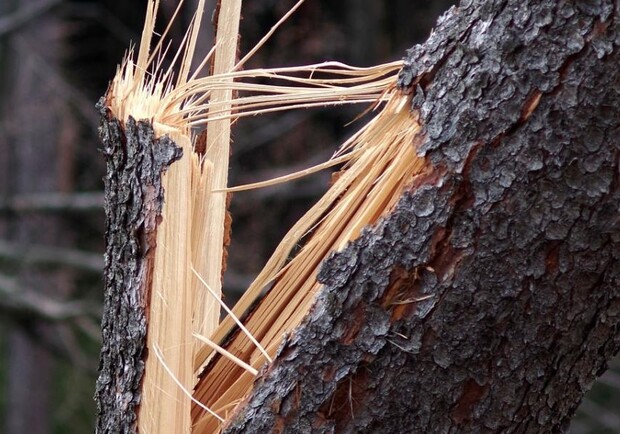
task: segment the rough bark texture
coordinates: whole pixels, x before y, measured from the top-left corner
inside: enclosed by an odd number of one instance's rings
[[[156,229],[160,219],[164,197],[161,181],[162,174],[171,163],[181,157],[181,150],[167,137],[156,139],[151,125],[147,122],[130,119],[123,125],[106,110],[103,101],[98,105],[102,116],[100,134],[107,163],[107,173],[105,179],[106,244],[104,309],[102,322],[103,342],[95,397],[98,407],[97,433],[136,433],[136,407],[140,402],[140,389],[144,366],[147,324],[146,311],[153,265]]]
[[[609,0],[567,1],[465,1],[440,19],[436,31],[425,44],[409,50],[399,86],[414,93],[413,105],[425,127],[418,153],[426,156],[434,171],[406,192],[393,212],[341,252],[326,260],[319,279],[325,285],[306,320],[283,344],[275,361],[260,374],[249,398],[227,427],[226,433],[286,432],[339,433],[461,432],[546,433],[565,431],[586,390],[618,350],[620,342],[620,194],[618,158],[620,138],[620,33],[618,3]]]

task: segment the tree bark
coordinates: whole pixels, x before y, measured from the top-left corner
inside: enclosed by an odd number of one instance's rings
[[[228,433],[285,432],[296,433],[505,432],[546,433],[565,431],[585,392],[620,347],[620,195],[618,153],[620,130],[620,17],[617,1],[552,1],[482,0],[464,1],[441,18],[429,41],[410,50],[398,82],[403,91],[413,93],[413,107],[424,126],[417,152],[426,158],[431,171],[414,182],[390,214],[324,263],[319,279],[324,286],[304,323],[284,341],[275,360],[258,375],[251,394],[224,431]]]
[[[130,119],[123,125],[106,110],[104,102],[100,102],[102,120],[100,132],[107,164],[107,173],[105,179],[106,240],[104,309],[102,323],[103,342],[95,397],[98,408],[97,433],[136,433],[137,414],[135,409],[140,403],[140,389],[144,368],[147,322],[146,314],[153,269],[156,230],[161,217],[164,193],[161,183],[162,174],[171,163],[181,157],[181,150],[167,137],[156,139],[151,125],[147,122]]]

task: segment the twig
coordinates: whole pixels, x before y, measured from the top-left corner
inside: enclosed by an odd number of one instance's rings
[[[10,315],[16,317],[22,317],[35,318],[53,322],[70,320],[78,317],[91,316],[100,316],[100,308],[93,304],[80,301],[65,301],[53,299],[38,292],[21,288],[15,278],[0,274],[0,310],[5,311]]]
[[[103,208],[103,198],[104,196],[102,192],[87,192],[83,193],[70,193],[72,194],[60,193],[30,194],[16,196],[6,200],[0,200],[0,212],[12,212],[16,213],[29,212],[51,212],[68,211],[66,212],[101,211]]]
[[[110,12],[109,9],[100,4],[88,3],[81,3],[69,2],[63,10],[70,16],[81,20],[90,19],[100,23],[110,36],[125,44],[129,41],[135,41],[139,39],[140,35],[122,22],[119,18]]]
[[[323,174],[315,174],[311,177],[309,177],[302,181],[298,180],[280,184],[266,188],[245,191],[239,194],[240,199],[246,202],[240,207],[245,210],[251,202],[256,202],[278,201],[280,202],[298,200],[315,200],[323,194],[328,187],[329,183],[329,175]],[[240,201],[233,196],[233,203],[236,206],[235,200]],[[255,211],[255,206],[251,205],[252,209]],[[263,177],[257,175],[257,178],[262,179]]]
[[[65,266],[71,267],[82,270],[98,273],[102,272],[104,263],[102,254],[85,252],[80,250],[38,245],[27,245],[0,240],[0,258],[24,262],[29,264],[42,265]]]
[[[17,59],[27,55],[33,64],[33,70],[39,75],[42,80],[46,80],[50,87],[67,102],[71,104],[88,124],[95,128],[98,124],[97,114],[93,107],[91,99],[80,89],[64,77],[61,71],[56,67],[48,62],[39,53],[42,49],[30,43],[27,38],[17,34],[11,39],[15,42],[12,47],[17,54]]]
[[[614,372],[613,367],[597,379],[598,382],[617,389],[620,389],[620,373]]]
[[[11,32],[30,21],[45,13],[53,7],[62,3],[62,0],[43,0],[36,3],[26,3],[27,6],[22,7],[12,14],[0,18],[0,36]]]
[[[579,408],[580,412],[601,426],[614,432],[618,432],[620,428],[620,418],[610,410],[599,405],[590,399],[585,398]]]

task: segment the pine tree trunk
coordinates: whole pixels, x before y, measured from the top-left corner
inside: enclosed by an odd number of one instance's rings
[[[100,134],[107,163],[107,173],[105,179],[106,242],[104,307],[102,325],[103,342],[95,398],[98,406],[97,433],[136,433],[137,408],[141,400],[141,384],[144,372],[144,361],[146,357],[147,305],[149,299],[153,268],[156,230],[161,218],[164,196],[161,180],[162,174],[171,163],[181,157],[181,150],[167,137],[156,139],[151,125],[147,122],[130,120],[123,126],[106,111],[102,100],[100,104],[102,118]]]
[[[281,432],[294,433],[505,432],[551,433],[565,431],[585,392],[618,350],[620,342],[620,192],[618,158],[620,132],[620,17],[617,1],[565,1],[467,0],[444,16],[427,42],[410,50],[398,82],[403,91],[414,93],[413,106],[425,128],[417,151],[427,159],[427,174],[417,179],[389,216],[325,262],[319,277],[324,286],[306,320],[283,344],[276,359],[257,378],[253,391],[224,432],[231,433]]]

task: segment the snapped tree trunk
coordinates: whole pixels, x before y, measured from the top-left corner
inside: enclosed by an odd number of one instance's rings
[[[96,433],[136,433],[137,409],[141,401],[141,389],[146,355],[147,310],[153,271],[156,230],[160,221],[164,198],[164,193],[161,183],[163,173],[171,163],[181,157],[181,150],[167,136],[157,140],[151,125],[147,122],[130,119],[124,126],[107,111],[102,100],[99,104],[102,119],[100,133],[107,164],[107,173],[105,179],[106,241],[104,306],[102,324],[103,342],[95,398],[98,409]]]
[[[323,287],[303,324],[286,338],[275,360],[258,374],[252,391],[224,428],[227,433],[285,432],[292,433],[505,432],[542,433],[564,431],[586,390],[618,350],[620,315],[620,186],[618,180],[618,139],[620,135],[620,15],[614,1],[557,1],[469,0],[446,13],[427,42],[410,50],[398,82],[402,91],[414,93],[412,109],[424,127],[414,143],[427,165],[387,216],[325,262],[319,277]],[[108,162],[106,197],[108,220],[106,264],[106,299],[101,373],[97,392],[100,416],[97,432],[133,432],[139,396],[145,337],[145,285],[149,280],[149,255],[164,193],[159,181],[162,170],[179,155],[170,141],[154,139],[148,123],[128,124],[124,130],[104,112],[103,139]]]
[[[404,92],[414,92],[413,107],[424,127],[416,151],[427,159],[428,171],[415,180],[393,211],[349,246],[326,260],[319,277],[324,286],[305,321],[282,345],[276,359],[260,373],[251,394],[224,431],[228,433],[284,432],[291,433],[517,432],[540,433],[565,431],[585,392],[618,350],[620,314],[620,187],[618,179],[618,147],[620,139],[620,18],[617,1],[562,1],[483,0],[466,1],[443,16],[427,42],[409,51],[398,83]]]

